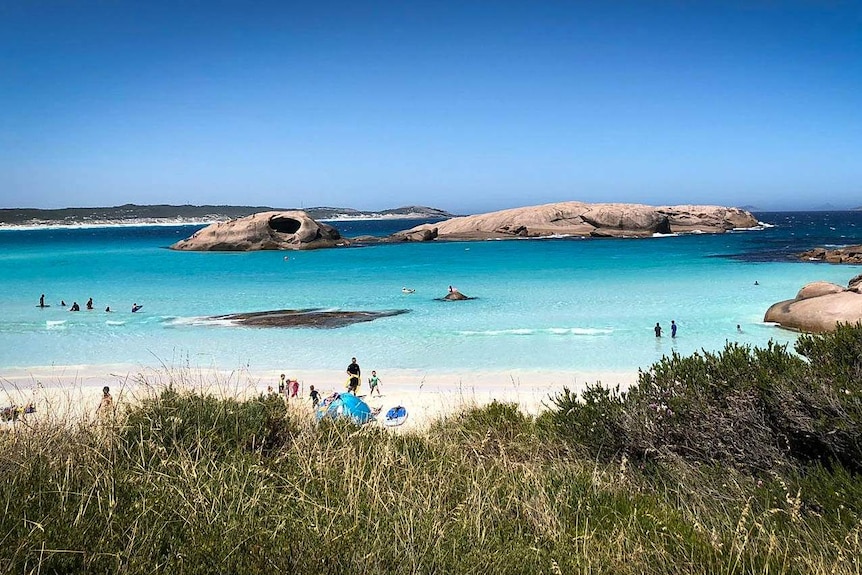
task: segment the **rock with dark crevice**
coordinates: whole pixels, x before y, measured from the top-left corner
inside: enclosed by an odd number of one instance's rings
[[[348,241],[343,239],[334,227],[315,221],[304,212],[296,210],[263,212],[225,222],[212,224],[198,231],[190,237],[172,245],[171,249],[189,251],[246,251],[269,250],[304,250],[349,245]]]

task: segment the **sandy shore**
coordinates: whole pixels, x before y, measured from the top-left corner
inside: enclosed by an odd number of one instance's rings
[[[195,390],[224,397],[248,397],[267,392],[268,385],[277,390],[280,371],[225,371],[209,369],[163,367],[153,368],[125,365],[83,366],[79,365],[21,368],[0,370],[0,407],[34,402],[39,418],[92,419],[99,403],[102,387],[109,386],[116,403],[121,405],[155,393],[170,384],[179,389]],[[625,388],[637,381],[637,372],[594,372],[526,370],[435,372],[403,369],[377,369],[381,394],[370,396],[367,382],[370,372],[364,373],[359,393],[371,407],[386,410],[399,404],[407,408],[409,416],[404,429],[421,427],[442,416],[455,413],[464,408],[498,401],[516,403],[525,414],[539,414],[549,403],[549,398],[566,387],[578,392],[588,383],[600,382],[604,385]],[[288,378],[297,379],[301,383],[298,397],[288,401],[311,413],[310,387],[314,386],[324,398],[334,391],[345,392],[346,373],[332,370],[294,370],[286,373]]]

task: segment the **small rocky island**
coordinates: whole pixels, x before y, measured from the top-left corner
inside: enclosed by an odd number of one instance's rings
[[[316,221],[303,211],[269,211],[211,225],[198,231],[194,235],[171,246],[175,250],[221,251],[302,250],[340,246],[442,240],[477,240],[515,238],[574,237],[648,237],[657,234],[692,233],[722,233],[734,229],[756,228],[759,224],[752,214],[742,209],[730,207],[689,205],[657,207],[638,204],[561,202],[543,205],[517,208],[470,216],[457,217],[432,224],[425,224],[384,237],[365,236],[348,239],[342,238],[334,227]]]
[[[191,236],[170,246],[173,250],[198,251],[245,251],[268,250],[307,250],[345,245],[349,244],[334,227],[314,220],[303,211],[275,211],[263,212],[240,218],[212,224],[198,231]]]
[[[833,331],[838,323],[855,323],[862,322],[862,274],[850,279],[847,288],[828,282],[820,281],[807,284],[798,293],[794,299],[782,301],[772,305],[765,314],[764,321],[775,323],[783,328],[806,332],[817,333]]]
[[[715,206],[689,205],[656,207],[638,204],[606,203],[561,202],[549,204],[510,209],[483,214],[453,218],[439,223],[419,225],[400,234],[413,241],[430,239],[475,240],[522,237],[527,238],[566,236],[595,237],[646,237],[658,234],[687,233],[722,233],[734,229],[758,227],[759,223],[752,214],[739,208]]]

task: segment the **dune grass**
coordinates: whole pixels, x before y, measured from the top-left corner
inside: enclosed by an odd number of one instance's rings
[[[617,440],[613,452],[607,448],[608,429],[637,440],[630,445],[641,446],[644,438],[629,431],[649,428],[648,421],[629,428],[631,414],[652,413],[613,403],[626,417],[599,413],[600,401],[587,413],[559,406],[540,418],[525,416],[514,405],[495,403],[449,416],[420,432],[400,432],[337,421],[313,422],[307,412],[289,409],[278,398],[262,397],[241,400],[167,387],[100,422],[34,421],[0,433],[0,506],[0,573],[601,573],[859,573],[862,569],[862,478],[837,455],[833,458],[788,459],[771,468],[749,466],[730,457],[685,457],[686,450],[640,452]],[[846,390],[859,381],[834,376]],[[579,425],[563,424],[571,417],[583,418]],[[605,421],[617,426],[596,431]],[[661,432],[678,438],[680,429]],[[733,349],[728,360],[742,361]]]

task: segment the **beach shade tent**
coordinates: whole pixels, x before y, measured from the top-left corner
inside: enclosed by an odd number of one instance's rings
[[[357,424],[363,424],[375,419],[369,406],[359,398],[349,393],[343,393],[330,402],[319,407],[316,414],[317,420],[327,418],[336,419],[341,417],[345,417],[350,419]]]

